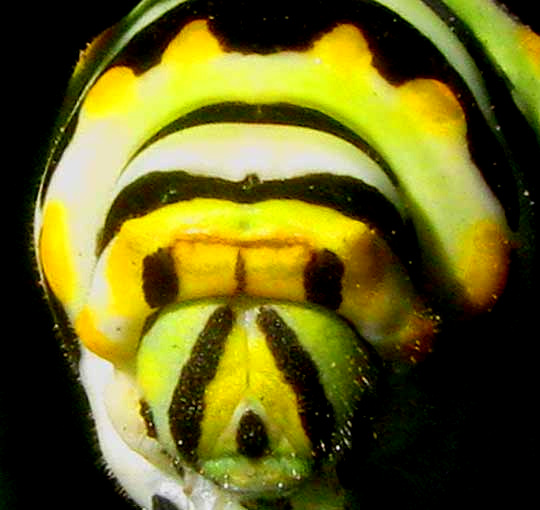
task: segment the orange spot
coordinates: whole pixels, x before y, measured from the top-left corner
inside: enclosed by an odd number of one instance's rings
[[[482,310],[490,306],[495,302],[505,286],[509,262],[509,255],[510,245],[500,226],[490,221],[484,220],[476,223],[466,233],[462,243],[464,252],[458,266],[458,275],[464,287],[466,300],[476,309]]]
[[[359,66],[368,66],[371,64],[372,56],[366,41],[359,29],[352,25],[348,24],[344,24],[337,27],[314,43],[313,48],[308,52],[314,57],[320,59],[323,63],[328,64],[343,71],[357,72]]]
[[[41,262],[48,283],[57,298],[65,305],[73,300],[77,286],[77,278],[72,257],[72,251],[70,242],[66,208],[60,201],[54,201],[47,204],[44,215],[39,245]]]
[[[528,27],[524,26],[520,26],[518,30],[518,36],[520,40],[522,46],[531,63],[533,64],[533,67],[536,73],[540,74],[540,36],[535,33]]]
[[[113,67],[100,77],[96,84],[92,87],[87,96],[83,106],[85,113],[92,117],[101,117],[109,115],[120,114],[128,112],[133,106],[136,99],[136,83],[137,79],[132,70],[126,67]]]
[[[466,126],[464,114],[458,101],[448,86],[436,80],[428,79],[416,79],[408,82],[399,87],[400,98],[404,109],[412,115],[415,122],[422,126],[432,134],[448,135],[453,134],[464,134]]]
[[[195,63],[205,61],[212,57],[223,53],[216,38],[210,33],[206,20],[196,20],[186,25],[176,37],[172,41],[163,53],[162,62],[170,64],[179,63]]]

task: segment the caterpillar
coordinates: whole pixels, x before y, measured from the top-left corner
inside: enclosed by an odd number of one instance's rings
[[[431,354],[448,324],[466,324],[493,313],[509,293],[519,259],[533,250],[532,190],[526,180],[540,153],[540,36],[497,3],[489,0],[323,1],[306,7],[300,3],[183,0],[146,0],[84,50],[71,79],[47,160],[35,208],[34,245],[41,280],[66,347],[70,348],[94,418],[100,449],[109,470],[132,502],[146,509],[356,509],[356,492],[343,481],[342,466],[355,466],[354,449],[377,416],[377,401],[387,380],[420,366]]]

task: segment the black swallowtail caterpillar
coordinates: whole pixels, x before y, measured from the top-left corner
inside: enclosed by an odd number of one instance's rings
[[[540,134],[540,37],[491,0],[346,0],[314,3],[308,15],[295,4],[247,6],[245,16],[227,16],[228,2],[146,0],[85,50],[72,78],[43,179],[35,214],[35,243],[42,280],[67,341],[73,335],[80,346],[80,378],[90,402],[104,459],[130,498],[144,509],[339,508],[350,506],[335,469],[355,442],[355,422],[377,396],[378,386],[387,373],[402,371],[429,356],[446,321],[463,321],[491,311],[505,291],[512,271],[512,259],[534,227],[524,205],[529,199],[519,180],[532,161],[538,161]]]

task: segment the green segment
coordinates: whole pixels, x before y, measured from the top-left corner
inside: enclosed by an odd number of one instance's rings
[[[216,306],[214,301],[208,301],[193,307],[190,303],[175,306],[165,310],[143,338],[137,355],[137,375],[138,383],[146,400],[151,408],[159,439],[165,447],[172,455],[176,455],[176,448],[169,431],[169,423],[168,412],[174,390],[178,382],[182,368],[190,358],[191,350]]]
[[[255,461],[239,456],[233,456],[215,459],[204,463],[203,474],[225,488],[237,491],[263,496],[267,493],[274,495],[277,491],[290,489],[299,481],[304,480],[311,475],[312,464],[306,459],[292,456],[282,457],[269,456]]]
[[[319,376],[327,397],[334,408],[338,429],[344,427],[347,421],[352,418],[355,406],[368,386],[374,382],[374,370],[370,362],[366,351],[362,350],[356,333],[344,322],[330,312],[320,309],[313,309],[290,304],[279,304],[274,307],[289,326],[294,329],[300,343],[309,354],[319,370]]]
[[[453,9],[475,34],[495,63],[499,66],[510,81],[513,87],[513,96],[517,104],[536,131],[540,136],[540,41],[539,36],[513,19],[494,2],[482,0],[445,0],[446,4]]]

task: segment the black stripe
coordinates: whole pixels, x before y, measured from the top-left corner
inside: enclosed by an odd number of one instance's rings
[[[205,326],[192,349],[190,358],[184,365],[168,411],[170,431],[178,450],[184,459],[192,464],[197,461],[197,449],[201,433],[201,423],[204,411],[204,403],[203,398],[206,387],[214,378],[223,353],[226,340],[233,326],[234,316],[230,306],[221,306],[214,311]]]
[[[152,254],[145,257],[143,261],[142,280],[142,286],[146,302],[152,308],[162,307],[168,304],[176,301],[179,290],[178,279],[175,267],[174,259],[169,249],[161,248]]]
[[[307,300],[333,310],[337,310],[341,303],[342,279],[345,267],[343,263],[335,253],[325,249],[318,253],[314,253],[310,261],[306,266],[304,273],[304,286]]]
[[[267,307],[261,307],[257,320],[257,324],[266,337],[267,344],[276,362],[277,367],[283,374],[287,382],[293,389],[296,394],[300,418],[304,429],[312,444],[314,458],[318,458],[331,453],[331,439],[335,428],[334,411],[332,406],[326,397],[324,389],[320,381],[317,368],[310,356],[302,347],[295,333],[282,319],[274,309]]]
[[[240,203],[252,203],[273,199],[294,199],[317,205],[333,208],[346,216],[366,222],[381,233],[398,254],[410,241],[410,232],[393,204],[375,188],[354,177],[333,175],[328,173],[316,173],[292,179],[260,181],[249,176],[243,181],[237,182],[211,177],[195,176],[183,171],[173,172],[151,172],[141,177],[123,189],[113,202],[98,240],[98,256],[125,222],[129,219],[143,216],[163,206],[196,198],[215,198]]]
[[[162,128],[142,145],[132,156],[130,161],[147,148],[167,136],[187,128],[201,125],[219,123],[267,124],[286,125],[304,127],[328,133],[340,138],[354,145],[380,166],[392,182],[397,186],[397,180],[389,165],[379,153],[366,141],[355,132],[335,119],[317,110],[289,103],[254,104],[238,102],[224,102],[199,108],[180,117]]]
[[[242,255],[240,251],[238,251],[235,267],[236,293],[239,294],[244,293],[246,288],[246,273],[245,262]]]

